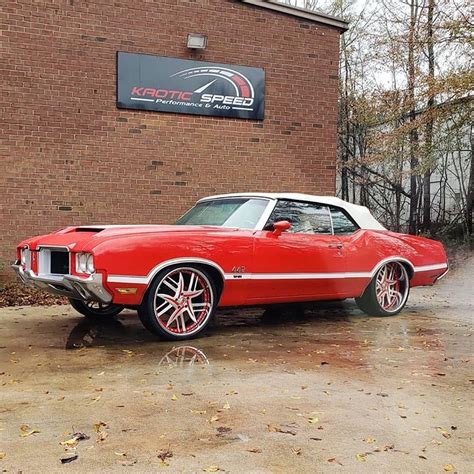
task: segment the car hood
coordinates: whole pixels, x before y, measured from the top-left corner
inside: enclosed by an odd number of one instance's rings
[[[234,232],[239,229],[233,228],[225,228],[217,226],[195,226],[173,225],[93,225],[87,226],[68,227],[50,234],[40,236],[23,241],[20,246],[28,245],[33,249],[38,246],[61,246],[70,248],[72,250],[76,245],[81,244],[90,243],[94,245],[105,240],[130,236],[131,237],[145,234],[158,235],[182,233],[197,234],[210,234]]]

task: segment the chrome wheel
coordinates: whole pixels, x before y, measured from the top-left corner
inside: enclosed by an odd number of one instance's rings
[[[388,313],[393,313],[399,311],[404,305],[408,296],[409,288],[409,280],[407,272],[404,266],[397,262],[391,262],[382,266],[377,272],[375,284],[375,290],[377,301],[381,308]]]
[[[86,303],[85,301],[85,306],[91,310],[97,312],[106,311],[112,307],[113,305],[110,303],[105,304],[100,302],[94,301],[87,301]]]
[[[97,321],[104,321],[117,315],[123,310],[122,306],[111,303],[103,303],[92,301],[86,301],[71,299],[69,299],[71,306],[77,311],[88,318]]]
[[[154,293],[153,308],[154,317],[160,326],[166,333],[178,336],[190,336],[198,332],[208,322],[214,307],[214,294],[213,287],[205,274],[196,268],[179,267],[166,274],[159,282]]]

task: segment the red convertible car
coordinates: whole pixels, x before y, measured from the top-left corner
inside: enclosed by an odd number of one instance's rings
[[[399,313],[407,301],[410,287],[433,284],[448,271],[447,257],[441,243],[421,237],[390,232],[377,222],[366,208],[334,198],[295,194],[245,193],[208,197],[200,200],[173,225],[138,225],[69,227],[49,234],[24,240],[18,247],[14,269],[25,283],[68,298],[77,311],[90,318],[111,318],[125,308],[137,309],[143,325],[154,333],[169,339],[185,339],[198,335],[208,326],[218,306],[270,305],[284,303],[354,298],[360,309],[370,315],[388,316]]]

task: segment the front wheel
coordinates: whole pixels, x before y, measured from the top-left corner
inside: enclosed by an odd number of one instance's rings
[[[123,310],[123,306],[112,304],[113,303],[106,304],[98,302],[92,301],[84,301],[70,298],[69,301],[72,307],[78,312],[87,318],[96,322],[105,321],[116,316]]]
[[[190,266],[178,266],[162,270],[155,278],[138,311],[140,319],[145,327],[152,332],[168,340],[181,340],[193,338],[204,331],[212,319],[217,303],[217,294],[216,285],[206,271]]]
[[[361,297],[355,299],[356,303],[360,309],[369,315],[380,316],[390,316],[398,314],[404,307],[408,297],[410,287],[408,274],[404,265],[399,262],[389,262],[382,266],[377,272]]]

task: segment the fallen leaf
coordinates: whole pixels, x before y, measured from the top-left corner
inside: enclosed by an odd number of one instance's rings
[[[297,435],[295,434],[297,433],[291,430],[285,430],[278,426],[273,426],[275,425],[268,424],[267,427],[267,431],[272,432],[276,432],[285,434],[289,434],[293,436]]]
[[[387,451],[395,449],[393,444],[390,445],[384,445],[382,448],[378,447],[373,450],[374,453],[377,452]]]
[[[0,460],[4,459],[6,457],[6,453],[4,452],[0,452]]]
[[[95,403],[101,399],[101,395],[98,396],[93,398],[92,399],[92,400],[90,404],[94,404]]]
[[[219,420],[219,417],[218,416],[214,416],[210,418],[209,421],[210,423],[215,422]]]
[[[455,468],[454,467],[452,464],[445,464],[444,467],[444,471],[449,472],[454,471]]]
[[[171,398],[172,401],[177,401],[178,399],[179,398],[175,395],[177,394],[173,394]]]
[[[107,438],[108,437],[108,433],[103,431],[100,431],[98,434],[96,441],[98,443],[104,442]]]
[[[224,471],[217,465],[212,465],[208,467],[202,470],[205,472],[213,472]]]
[[[356,459],[359,461],[365,462],[366,460],[366,454],[359,453],[357,454],[356,455]]]
[[[322,441],[322,438],[312,437],[309,439],[317,441]]]
[[[78,455],[76,454],[72,455],[67,457],[61,458],[61,463],[64,464],[72,462],[78,459]]]
[[[372,444],[376,442],[376,439],[372,437],[369,436],[365,438],[364,437],[363,441],[369,444]]]
[[[167,450],[161,450],[159,454],[157,456],[160,460],[162,463],[166,463],[166,459],[173,457],[173,454],[171,450],[169,449],[165,449]]]
[[[298,447],[293,447],[292,450],[293,454],[297,455],[301,455],[302,449]]]
[[[262,449],[260,448],[250,448],[252,449],[247,449],[248,452],[255,453],[262,453]]]
[[[229,410],[230,408],[230,404],[226,401],[223,407],[224,410]]]
[[[190,412],[194,414],[200,414],[200,415],[208,413],[205,411],[207,410],[192,410],[191,408]]]
[[[64,441],[60,442],[60,445],[68,447],[75,447],[78,443],[78,442],[77,438],[73,437],[69,439]]]
[[[444,437],[448,439],[451,438],[451,434],[442,428],[441,427],[437,427],[438,432]]]
[[[123,452],[114,452],[115,455],[125,457],[127,456],[127,453]]]
[[[40,433],[40,430],[35,428],[32,429],[28,431],[25,431],[19,435],[22,437],[27,437],[37,433]]]
[[[334,457],[332,458],[327,459],[327,462],[334,463],[336,463],[342,466],[344,465],[340,462]]]
[[[103,427],[107,427],[107,424],[105,422],[99,421],[99,422],[94,424],[93,427],[94,431],[98,433],[101,429]]]
[[[309,417],[308,420],[309,423],[314,424],[319,422],[319,419],[316,417]]]

